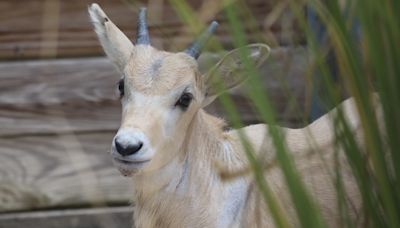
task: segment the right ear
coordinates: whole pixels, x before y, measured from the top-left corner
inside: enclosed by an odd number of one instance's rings
[[[88,7],[88,11],[96,33],[105,53],[108,57],[115,65],[120,72],[122,72],[128,61],[133,50],[134,46],[125,34],[110,20],[98,4],[94,3]]]
[[[207,73],[203,76],[205,79],[205,92],[206,96],[203,102],[203,107],[209,104],[219,95],[225,90],[231,89],[237,86],[246,80],[250,75],[246,70],[244,59],[246,59],[254,64],[254,67],[259,68],[266,60],[270,53],[270,47],[264,44],[251,44],[246,46],[235,49],[229,52]]]

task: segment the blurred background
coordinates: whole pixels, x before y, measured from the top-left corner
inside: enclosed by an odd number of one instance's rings
[[[92,1],[82,0],[1,0],[0,8],[0,227],[122,227],[130,227],[132,212],[129,201],[132,184],[128,178],[124,178],[113,168],[108,155],[112,139],[119,126],[121,109],[115,87],[120,76],[104,56],[88,18],[87,7]],[[145,5],[148,9],[148,22],[152,45],[159,49],[174,52],[182,51],[211,20],[217,20],[220,24],[214,36],[199,60],[200,70],[204,72],[219,60],[224,52],[238,46],[234,39],[226,12],[227,7],[235,6],[238,10],[236,16],[241,23],[246,43],[267,43],[272,49],[271,56],[260,69],[261,83],[276,113],[276,125],[298,128],[302,127],[322,114],[329,108],[318,106],[319,91],[315,89],[318,82],[315,78],[316,73],[311,70],[315,63],[310,61],[307,27],[314,33],[318,45],[325,43],[325,30],[305,2],[294,3],[290,0],[185,0],[96,0],[112,21],[133,40],[135,35],[137,11]],[[257,123],[261,120],[253,104],[247,97],[242,89],[238,88],[230,93],[245,124]],[[227,116],[217,100],[206,110],[221,117]],[[335,61],[329,61],[329,50],[323,50],[330,70],[335,77]],[[335,86],[338,90],[336,102],[347,95]],[[352,27],[350,31],[357,31],[357,27]]]
[[[116,84],[120,76],[104,56],[88,18],[87,7],[93,1],[85,0],[31,0],[27,1],[1,0],[0,5],[0,203],[0,227],[17,227],[28,226],[34,223],[36,227],[101,227],[130,227],[131,211],[129,204],[131,182],[126,178],[121,177],[117,170],[113,168],[108,154],[113,136],[119,126],[120,106],[116,90]],[[301,127],[306,82],[305,75],[307,60],[304,35],[297,25],[286,1],[266,0],[235,1],[242,7],[241,16],[249,43],[259,42],[268,44],[273,48],[271,58],[262,68],[264,85],[279,112],[279,120],[284,126]],[[234,45],[228,29],[224,9],[228,3],[213,0],[199,1],[195,0],[183,1],[191,10],[192,25],[180,12],[178,1],[155,0],[141,1],[113,0],[97,0],[100,5],[117,26],[133,40],[135,35],[138,7],[146,6],[148,10],[148,21],[152,45],[159,49],[176,52],[184,49],[204,25],[215,19],[220,23],[214,39],[200,58],[201,67],[204,71],[221,57],[221,51],[233,49]],[[257,123],[259,119],[251,104],[239,89],[232,92],[245,123]],[[216,102],[207,109],[222,118],[225,114],[221,106]],[[221,44],[216,48],[215,42]]]

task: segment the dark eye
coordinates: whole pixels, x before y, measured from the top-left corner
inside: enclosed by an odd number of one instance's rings
[[[122,78],[118,83],[118,89],[120,94],[120,98],[122,98],[124,95],[124,81]]]
[[[193,95],[190,93],[183,93],[176,103],[175,106],[178,106],[184,109],[188,108],[193,98]]]

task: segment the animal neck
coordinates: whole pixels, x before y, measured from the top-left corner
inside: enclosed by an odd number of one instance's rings
[[[136,189],[135,198],[135,221],[137,225],[145,227],[145,223],[151,220],[156,220],[156,225],[152,224],[148,226],[175,227],[189,227],[198,221],[201,227],[215,226],[232,222],[234,211],[238,211],[239,206],[238,193],[242,193],[245,183],[241,181],[227,185],[220,180],[215,166],[216,162],[230,165],[244,164],[237,157],[230,141],[223,131],[223,121],[200,110],[194,117],[189,127],[183,144],[176,152],[177,156],[159,170],[147,175],[141,175],[135,178],[134,183]],[[157,221],[163,223],[158,225]]]
[[[171,158],[165,160],[169,161],[158,169],[140,174],[134,177],[135,189],[139,192],[145,192],[149,196],[157,194],[161,191],[166,191],[173,192],[177,191],[182,193],[188,186],[194,184],[187,178],[194,178],[193,175],[200,175],[196,179],[198,184],[198,178],[209,178],[209,176],[215,174],[214,163],[220,153],[223,153],[224,147],[224,138],[222,129],[224,122],[217,118],[208,114],[204,110],[200,110],[194,117],[185,134],[185,138],[181,146],[177,148],[172,145],[167,145],[159,153],[167,153],[175,155]],[[175,151],[166,151],[171,148]],[[200,171],[202,173],[196,173]]]

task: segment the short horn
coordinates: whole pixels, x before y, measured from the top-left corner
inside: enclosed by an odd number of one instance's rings
[[[137,24],[137,29],[136,44],[150,45],[150,40],[147,26],[146,17],[146,9],[147,8],[143,7],[141,9],[140,7]]]
[[[208,28],[199,35],[195,40],[195,41],[190,44],[190,45],[184,52],[196,59],[200,56],[201,52],[202,49],[210,37],[215,31],[218,25],[218,24],[216,21],[212,21]]]

